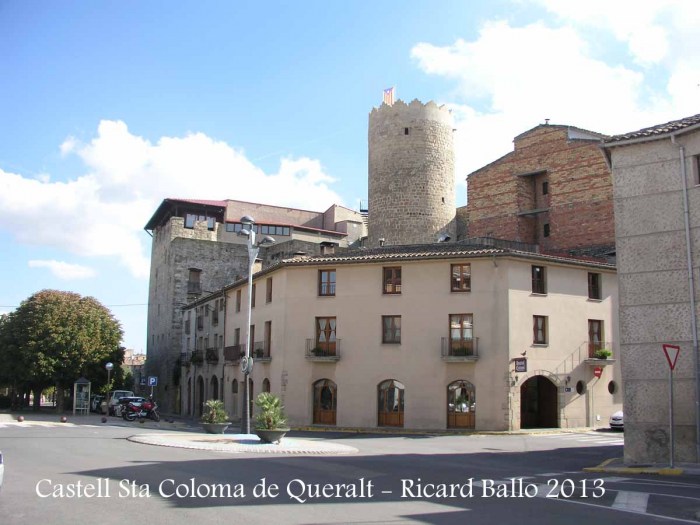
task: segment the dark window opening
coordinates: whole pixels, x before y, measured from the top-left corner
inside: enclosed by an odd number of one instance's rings
[[[532,266],[532,293],[539,294],[546,294],[546,276],[545,267],[539,266]]]
[[[404,133],[405,135],[409,135],[409,128],[407,127],[405,128],[404,129]]]
[[[549,223],[545,223],[543,226],[543,236],[545,237],[549,237],[550,235],[550,225]]]
[[[543,183],[542,181],[542,193],[543,195],[547,195],[548,193],[548,181],[544,181]]]

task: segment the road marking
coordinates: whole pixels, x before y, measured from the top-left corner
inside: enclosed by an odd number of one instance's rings
[[[647,493],[623,491],[619,491],[612,506],[615,509],[641,513],[646,513],[648,504],[649,494]]]

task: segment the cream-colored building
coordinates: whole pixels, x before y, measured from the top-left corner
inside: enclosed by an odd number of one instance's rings
[[[469,428],[480,430],[506,430],[519,428],[605,426],[611,413],[621,408],[622,396],[617,349],[617,289],[615,267],[604,263],[543,255],[500,248],[484,248],[455,244],[432,244],[356,250],[341,254],[287,259],[254,275],[255,294],[252,315],[252,398],[265,389],[281,395],[291,426],[321,425],[362,428],[382,426],[421,429]],[[243,376],[238,365],[245,348],[247,316],[247,281],[243,279],[184,308],[182,413],[197,416],[205,399],[220,398],[233,418],[241,418],[243,398]],[[612,359],[594,359],[594,351],[605,348],[612,350]]]

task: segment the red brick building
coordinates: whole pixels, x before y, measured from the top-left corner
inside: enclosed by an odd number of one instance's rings
[[[540,245],[541,251],[604,254],[614,252],[615,236],[614,228],[612,178],[600,145],[604,135],[569,126],[544,124],[538,126],[514,138],[514,151],[468,175],[467,237],[489,237]]]

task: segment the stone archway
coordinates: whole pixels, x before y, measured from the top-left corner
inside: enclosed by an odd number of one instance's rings
[[[535,375],[525,381],[520,388],[520,428],[559,428],[558,412],[558,389],[554,382],[544,375]]]

